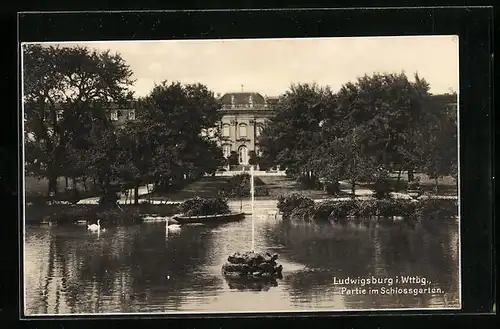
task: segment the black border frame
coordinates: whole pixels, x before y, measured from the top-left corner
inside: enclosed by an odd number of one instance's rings
[[[376,325],[375,316],[395,320],[391,315],[412,314],[411,318],[428,321],[428,314],[466,314],[491,312],[495,289],[493,255],[494,232],[493,221],[493,133],[493,94],[492,55],[493,11],[491,7],[474,8],[470,7],[436,8],[414,8],[314,9],[234,11],[195,11],[91,13],[46,13],[18,14],[18,41],[62,41],[183,39],[301,37],[458,34],[460,47],[460,159],[461,183],[462,311],[397,312],[393,311],[330,313],[332,317],[347,316],[348,320],[359,319],[360,315],[369,316],[371,324]],[[6,296],[13,295],[8,301],[15,306],[2,309],[0,316],[8,311],[14,319],[19,306],[17,285],[5,285]],[[55,323],[46,319],[31,318],[37,328],[63,321],[72,326],[86,325],[78,321],[68,321],[58,317]],[[22,218],[20,183],[24,177],[19,172],[17,176],[17,191],[10,191],[17,198],[18,216]],[[12,155],[17,154],[17,173],[20,167],[20,148],[18,135],[12,146]],[[204,319],[192,319],[201,324],[214,324],[218,317],[203,315]],[[287,322],[310,319],[312,315],[297,320],[299,313],[293,313],[281,319]],[[16,276],[12,279],[19,280],[23,268],[16,258]],[[17,239],[22,249],[22,238],[21,225],[17,222]],[[22,133],[17,111],[15,118],[17,133]],[[269,314],[265,321],[273,322],[279,314]],[[138,316],[107,317],[107,319],[130,319]],[[317,320],[329,316],[322,313],[313,315]],[[226,321],[233,322],[238,315],[232,313]],[[150,324],[157,323],[156,316],[151,316]],[[461,317],[460,324],[466,324],[465,318]],[[20,106],[20,98],[16,97],[16,105]],[[251,317],[263,318],[262,313]],[[16,74],[21,73],[18,64]],[[237,324],[249,323],[249,319]],[[16,42],[18,53],[21,46]],[[30,321],[23,321],[26,326]]]

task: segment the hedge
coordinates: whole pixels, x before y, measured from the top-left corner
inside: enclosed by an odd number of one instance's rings
[[[134,224],[141,222],[144,214],[156,214],[160,216],[170,216],[178,212],[178,205],[173,204],[161,205],[152,205],[148,204],[134,205],[120,205],[120,207],[110,208],[106,208],[99,205],[69,205],[65,204],[43,205],[33,204],[35,205],[26,206],[25,211],[25,217],[26,223],[31,224],[39,223],[43,220],[48,220],[62,224],[72,224],[82,220],[90,223],[94,223],[99,219],[104,225],[109,224],[115,225]]]
[[[458,215],[458,208],[456,200],[448,199],[421,199],[417,201],[405,199],[379,199],[357,200],[327,200],[315,203],[312,199],[296,193],[278,197],[278,208],[284,218],[311,220],[332,220],[343,219],[351,217],[360,218],[400,216],[406,218],[432,219],[453,217]]]

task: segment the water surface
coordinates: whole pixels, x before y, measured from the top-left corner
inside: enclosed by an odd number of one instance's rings
[[[293,223],[266,216],[263,212],[255,216],[255,244],[257,250],[270,250],[279,253],[278,262],[283,265],[283,278],[276,284],[236,284],[226,281],[221,273],[221,267],[231,252],[250,250],[252,237],[250,215],[242,221],[212,227],[196,225],[183,226],[180,232],[167,234],[164,223],[145,223],[133,226],[109,228],[106,232],[92,233],[82,226],[27,227],[25,237],[25,315],[46,314],[163,312],[256,312],[322,310],[340,310],[459,307],[458,228],[456,223],[447,221],[409,225],[403,222],[383,225]],[[440,288],[442,292],[413,295],[359,294],[349,295],[342,291],[342,285],[335,285],[334,278],[386,278],[399,276],[424,277],[431,282],[428,287]],[[400,284],[402,288],[423,287],[418,284]]]

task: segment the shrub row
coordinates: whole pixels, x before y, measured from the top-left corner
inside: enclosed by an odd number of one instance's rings
[[[27,223],[33,224],[40,223],[43,219],[48,219],[59,224],[71,224],[81,220],[87,221],[93,223],[100,219],[102,223],[117,224],[133,224],[141,221],[142,215],[147,214],[157,214],[160,216],[169,216],[178,212],[178,205],[173,204],[163,205],[120,205],[120,208],[107,208],[97,205],[72,205],[62,204],[46,205],[48,204],[40,205],[34,204],[25,208],[25,218]]]
[[[377,217],[386,217],[399,216],[407,218],[418,218],[422,219],[443,218],[452,217],[458,215],[458,209],[456,200],[444,199],[422,199],[417,201],[405,199],[379,199],[357,200],[328,200],[316,203],[311,199],[296,193],[285,196],[278,197],[278,209],[282,213],[284,218],[288,218],[310,220],[331,220],[342,219],[350,217],[362,218]]]
[[[228,204],[226,199],[221,197],[211,198],[204,198],[197,197],[186,200],[181,205],[180,203],[179,208],[180,212],[187,216],[200,216],[220,214],[225,214],[230,212]]]

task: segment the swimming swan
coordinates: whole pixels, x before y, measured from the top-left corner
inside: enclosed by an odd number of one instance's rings
[[[168,217],[165,219],[167,230],[172,231],[179,231],[181,228],[181,226],[177,224],[173,224],[169,225],[168,223],[169,223]]]
[[[88,225],[87,226],[88,230],[95,231],[99,231],[100,229],[100,220],[97,220],[97,226],[96,224]]]

